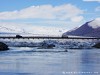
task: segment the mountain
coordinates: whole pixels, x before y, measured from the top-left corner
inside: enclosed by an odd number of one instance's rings
[[[75,29],[68,31],[62,34],[64,35],[61,36],[65,37],[69,35],[75,36],[79,36],[92,37],[100,37],[100,18],[97,18],[97,19],[87,22],[81,26]]]
[[[23,31],[25,30],[17,26],[15,26],[11,23],[0,23],[0,36],[4,36],[9,35],[10,36],[20,34],[24,34],[28,32]]]
[[[7,27],[0,26],[0,34],[6,34],[11,33],[9,34],[18,33],[23,33],[23,31],[18,29],[15,29]]]

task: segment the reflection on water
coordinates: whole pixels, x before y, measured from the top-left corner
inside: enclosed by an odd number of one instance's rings
[[[13,49],[8,51],[0,52],[0,75],[100,75],[100,63],[99,65],[100,61],[100,50],[98,49],[82,49],[74,50],[69,49],[68,52],[33,52],[29,50],[31,50],[34,48],[13,48]],[[34,49],[36,49],[35,47]],[[86,73],[83,73],[84,72]]]
[[[81,63],[80,65],[81,69],[80,67],[81,71],[86,72],[100,72],[100,51],[98,50],[91,50],[89,51],[83,51],[81,55],[81,59],[80,57],[81,62],[79,63]],[[90,53],[90,51],[91,51],[91,52]],[[84,66],[81,66],[82,65]],[[94,73],[94,75],[95,75],[95,74]],[[98,75],[99,75],[99,74],[98,73]]]

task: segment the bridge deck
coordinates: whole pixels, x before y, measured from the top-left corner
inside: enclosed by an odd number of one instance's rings
[[[100,38],[90,37],[40,37],[42,36],[35,37],[31,36],[33,37],[29,36],[31,37],[18,37],[20,38],[16,37],[0,37],[0,39],[100,39]]]

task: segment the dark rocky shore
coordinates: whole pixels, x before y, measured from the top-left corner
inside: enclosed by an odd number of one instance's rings
[[[0,51],[2,51],[9,50],[8,46],[4,43],[2,42],[0,42]]]
[[[96,48],[100,48],[100,42],[96,44],[92,47]]]

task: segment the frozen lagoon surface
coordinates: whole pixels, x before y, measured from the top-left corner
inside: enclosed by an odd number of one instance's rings
[[[0,75],[100,75],[100,49],[68,49],[67,48],[68,52],[58,52],[54,51],[48,52],[35,52],[32,50],[40,50],[38,49],[34,47],[35,48],[23,47],[11,47],[10,50],[6,51],[4,51],[0,52]],[[49,50],[51,49],[46,49]],[[58,49],[53,49],[56,50]]]

